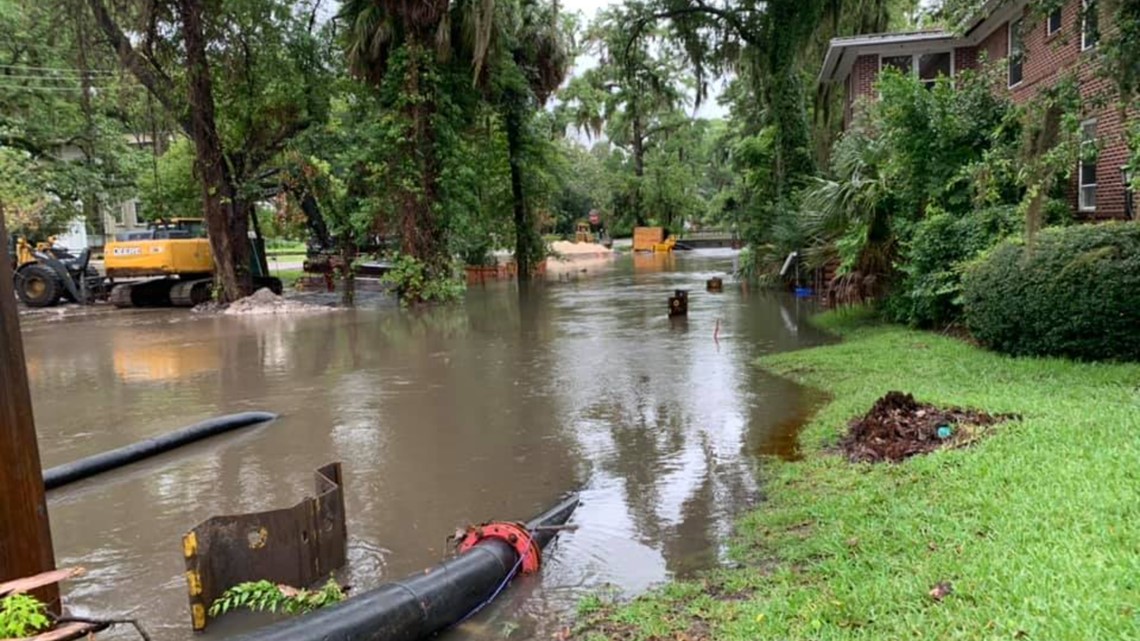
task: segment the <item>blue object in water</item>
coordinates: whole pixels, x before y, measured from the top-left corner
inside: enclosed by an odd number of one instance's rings
[[[949,438],[952,436],[953,432],[952,428],[948,425],[944,425],[937,428],[937,434],[938,438],[944,440]]]
[[[813,290],[809,287],[795,287],[794,293],[797,298],[807,298],[813,296]]]

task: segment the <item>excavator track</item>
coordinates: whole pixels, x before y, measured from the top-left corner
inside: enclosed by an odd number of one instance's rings
[[[180,282],[166,277],[148,280],[116,284],[111,291],[109,299],[112,304],[119,308],[144,307],[171,307],[171,289]]]
[[[172,305],[178,307],[193,307],[209,301],[212,297],[211,291],[213,283],[212,278],[179,281],[170,291],[170,300]]]

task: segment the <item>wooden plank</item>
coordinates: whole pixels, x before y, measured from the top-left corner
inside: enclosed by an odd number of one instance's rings
[[[79,576],[85,572],[84,568],[76,567],[60,569],[42,573],[37,575],[0,583],[0,598],[15,593],[22,593],[31,591],[47,585],[53,584]]]
[[[12,269],[6,254],[8,243],[3,211],[0,209],[0,248],[4,248],[5,255],[0,261],[0,489],[0,566],[0,581],[7,581],[35,575],[55,569],[54,557],[37,440],[14,290]],[[51,612],[59,613],[59,588],[53,583],[37,588],[33,594],[48,606]]]

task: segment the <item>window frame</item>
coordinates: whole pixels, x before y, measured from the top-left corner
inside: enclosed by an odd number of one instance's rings
[[[1094,32],[1095,39],[1090,42],[1088,37],[1089,35],[1088,22],[1089,8],[1091,4],[1094,12],[1098,11],[1098,5],[1097,0],[1081,0],[1082,12],[1080,17],[1081,23],[1081,52],[1090,50],[1096,47],[1100,39],[1099,14],[1097,14],[1096,24],[1096,28]]]
[[[1049,14],[1046,19],[1046,33],[1047,37],[1053,36],[1062,31],[1063,27],[1063,5],[1062,5]],[[1056,28],[1053,28],[1053,19],[1055,16],[1057,20],[1057,24]]]
[[[1019,37],[1019,55],[1017,59],[1017,64],[1019,77],[1017,81],[1013,83],[1014,54],[1013,56],[1014,35],[1016,30],[1015,26],[1020,28],[1024,18],[1018,18],[1010,21],[1007,25],[1007,88],[1014,88],[1020,85],[1024,82],[1024,61],[1025,53],[1023,40]]]
[[[910,57],[910,76],[923,82],[928,82],[933,83],[937,78],[924,80],[919,77],[919,57],[926,55],[948,54],[950,65],[950,73],[947,79],[953,82],[956,74],[956,49],[952,47],[949,49],[943,49],[910,53],[878,54],[878,73],[881,74],[884,69],[883,58],[891,58]]]
[[[1078,211],[1088,213],[1096,211],[1096,197],[1099,181],[1099,175],[1096,176],[1096,182],[1084,183],[1084,168],[1086,164],[1084,150],[1086,145],[1097,146],[1097,136],[1098,118],[1089,118],[1080,123],[1081,138],[1079,148],[1080,157],[1078,163],[1078,194],[1077,199]],[[1085,205],[1085,189],[1091,187],[1093,195],[1093,201],[1091,205]],[[1091,125],[1092,133],[1090,138],[1085,139],[1086,131]],[[1092,163],[1093,170],[1097,171],[1098,160]]]

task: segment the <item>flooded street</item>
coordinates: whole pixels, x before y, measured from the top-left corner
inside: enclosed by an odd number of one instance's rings
[[[312,471],[331,460],[344,462],[350,561],[342,577],[360,591],[433,564],[445,553],[445,536],[471,521],[529,518],[570,490],[581,489],[583,502],[574,519],[581,529],[564,535],[548,550],[541,576],[521,579],[499,601],[443,639],[550,638],[583,595],[610,585],[623,596],[718,563],[733,516],[759,500],[758,455],[794,456],[794,432],[818,400],[814,393],[752,367],[756,357],[827,340],[804,323],[812,307],[789,297],[740,290],[730,282],[722,295],[704,292],[706,278],[732,269],[731,252],[620,256],[609,269],[550,280],[521,299],[512,284],[474,286],[463,305],[411,313],[389,308],[288,317],[203,317],[169,310],[96,314],[53,322],[41,317],[24,319],[25,347],[45,468],[142,439],[215,415],[247,410],[277,411],[282,417],[271,424],[207,440],[141,464],[48,493],[58,564],[86,566],[88,576],[70,584],[67,601],[75,611],[139,618],[157,640],[191,639],[180,536],[212,515],[287,507],[312,491]],[[689,317],[673,320],[666,316],[666,298],[674,288],[691,289]],[[218,621],[203,638],[217,638],[257,623],[250,617]]]

